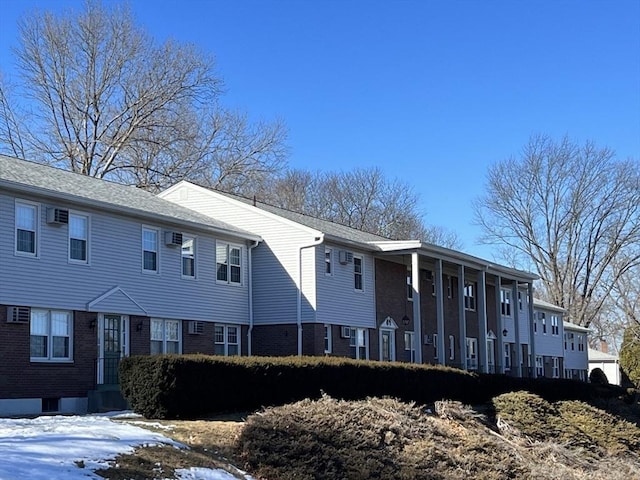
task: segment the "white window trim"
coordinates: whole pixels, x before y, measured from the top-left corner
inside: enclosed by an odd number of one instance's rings
[[[511,318],[513,314],[513,304],[511,296],[511,291],[507,289],[501,288],[501,303],[500,307],[502,316],[505,317]]]
[[[360,348],[365,347],[365,358],[363,359],[369,360],[369,331],[367,328],[355,327],[351,327],[350,346],[355,349],[354,354],[354,358],[361,359],[359,355]],[[364,345],[358,345],[357,339],[361,337],[358,333],[363,332],[362,337],[364,341]]]
[[[438,334],[433,334],[433,338],[434,354],[434,359],[438,360]]]
[[[227,357],[229,356],[229,345],[237,345],[238,349],[237,355],[231,355],[234,356],[242,356],[242,329],[241,325],[235,324],[230,324],[216,323],[214,326],[214,350],[216,345],[224,345],[224,353],[221,355]],[[228,332],[229,328],[236,328],[237,335],[237,344],[229,344],[229,336]],[[217,342],[215,336],[215,327],[219,327],[223,328],[224,342]],[[219,356],[221,354],[216,354]]]
[[[332,352],[332,328],[330,324],[325,324],[324,327],[324,353],[327,354],[331,354]]]
[[[354,261],[353,266],[354,264],[353,270],[354,280],[354,291],[360,293],[364,293],[365,289],[365,276],[364,255],[358,255],[354,254],[353,257]],[[356,266],[356,259],[360,259],[361,271],[359,274],[361,276],[361,289],[355,288],[355,278],[358,274],[355,270]],[[367,349],[368,351],[368,346]]]
[[[184,270],[183,261],[184,257],[182,249],[181,245],[180,264],[180,268],[181,278],[189,280],[196,280],[197,276],[197,259],[198,255],[197,250],[197,237],[193,235],[185,234],[183,232],[183,245],[186,240],[192,239],[193,243],[193,275],[185,275]]]
[[[477,338],[473,337],[466,337],[466,349],[465,356],[468,369],[476,369],[479,367],[478,362],[478,347]],[[475,357],[475,359],[469,354],[472,353]],[[474,348],[470,348],[471,345]]]
[[[30,362],[35,363],[73,363],[74,353],[73,348],[74,330],[73,332],[74,322],[74,316],[72,311],[56,309],[38,309],[31,309],[31,316],[35,312],[47,312],[48,316],[47,353],[48,351],[48,357],[32,357],[30,354]],[[51,314],[55,312],[67,314],[69,319],[69,357],[52,357],[53,349],[53,336],[51,333]],[[30,329],[31,327],[31,318],[30,320]],[[29,336],[31,338],[31,332]]]
[[[244,277],[244,249],[242,245],[224,241],[216,240],[215,250],[216,254],[215,262],[215,267],[216,283],[225,285],[242,286]],[[226,246],[227,254],[227,280],[219,280],[217,276],[218,266],[218,260],[217,256],[218,246]],[[231,272],[230,251],[233,248],[237,248],[241,251],[239,255],[240,261],[239,267],[240,269],[240,282],[233,282],[231,279]]]
[[[454,361],[455,357],[455,339],[454,335],[449,335],[449,359]]]
[[[141,234],[141,269],[142,273],[147,274],[156,275],[160,273],[160,229],[152,226],[142,225]],[[145,249],[144,240],[144,231],[151,231],[155,232],[156,236],[156,269],[154,270],[144,269],[144,258]]]
[[[560,357],[552,357],[552,378],[558,378],[560,377],[559,358]]]
[[[477,294],[476,290],[477,290],[475,282],[470,282],[465,285],[464,291],[465,293],[464,298],[465,310],[470,311],[476,311],[476,298]],[[471,296],[466,293],[468,292],[467,288],[470,287]],[[473,304],[467,307],[467,303]],[[468,303],[467,299],[470,299]]]
[[[333,276],[334,269],[333,254],[333,249],[328,247],[325,247],[324,266],[325,276],[329,277]],[[330,272],[327,272],[327,264],[329,267]]]
[[[412,270],[410,265],[408,265],[407,268],[406,275],[407,297],[407,301],[409,301],[413,302],[413,291],[412,274]]]
[[[504,346],[504,350],[503,354],[504,362],[504,367],[505,371],[510,371],[513,365],[512,366],[511,344],[505,341]]]
[[[40,258],[40,238],[41,208],[39,203],[20,199],[16,199],[14,207],[14,254],[17,256],[36,258]],[[34,253],[28,252],[18,251],[17,247],[18,245],[18,237],[17,230],[18,232],[17,219],[17,210],[19,205],[24,206],[31,207],[35,209],[34,218],[35,226],[34,224],[35,232],[34,247],[35,251]]]
[[[537,376],[544,376],[544,360],[542,356],[538,355],[537,355],[535,359],[535,363],[536,373]]]
[[[83,212],[73,211],[69,211],[68,237],[67,241],[68,247],[68,261],[70,264],[83,265],[90,265],[90,245],[91,219],[89,214]],[[84,217],[86,220],[86,253],[86,260],[71,259],[71,220],[73,216],[80,217]]]
[[[404,331],[404,344],[405,342],[404,348],[405,352],[409,352],[409,363],[416,363],[416,359],[415,357],[416,353],[415,336],[415,332],[411,331]],[[407,340],[409,340],[409,348],[407,348]]]
[[[150,325],[150,342],[157,341],[161,341],[162,345],[161,354],[167,353],[167,322],[173,322],[177,323],[178,341],[178,354],[182,354],[183,350],[182,327],[183,329],[182,321],[180,320],[167,319],[157,318],[151,318]],[[162,340],[154,340],[152,337],[153,328],[152,325],[154,321],[157,322],[162,322]]]

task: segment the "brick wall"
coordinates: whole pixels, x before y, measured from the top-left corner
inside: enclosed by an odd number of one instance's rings
[[[280,325],[268,325],[254,326],[253,333],[253,355],[268,356],[276,356],[297,355],[297,324],[282,324]]]

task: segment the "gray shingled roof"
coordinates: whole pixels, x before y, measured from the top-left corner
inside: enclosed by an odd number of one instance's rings
[[[107,210],[124,210],[133,215],[156,219],[161,217],[165,220],[206,230],[214,230],[252,239],[259,239],[256,235],[230,225],[158,197],[141,189],[83,175],[25,160],[0,155],[0,186],[36,193],[80,204],[88,205]]]
[[[331,237],[357,243],[366,244],[372,242],[389,241],[390,239],[385,237],[355,229],[355,228],[336,223],[271,205],[258,201],[255,202],[251,199],[215,190],[215,192],[250,205],[255,205],[256,207],[287,219],[305,226],[319,231]]]

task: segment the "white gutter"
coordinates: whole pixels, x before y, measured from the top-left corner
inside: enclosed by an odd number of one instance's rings
[[[321,244],[324,242],[324,234],[319,234],[321,236],[315,237],[314,242],[299,247],[298,262],[298,278],[297,301],[297,321],[298,331],[297,342],[298,356],[302,356],[302,335],[303,331],[302,326],[302,316],[301,312],[302,296],[302,255],[303,249],[311,248]]]
[[[254,324],[253,305],[252,275],[252,250],[258,246],[260,242],[256,240],[253,244],[249,245],[248,252],[248,302],[249,324],[248,334],[247,341],[248,341],[247,348],[247,352],[248,356],[252,356],[252,332]]]

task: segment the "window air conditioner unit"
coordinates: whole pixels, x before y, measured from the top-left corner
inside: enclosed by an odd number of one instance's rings
[[[340,251],[339,254],[339,260],[340,264],[344,265],[353,263],[353,253],[348,251]]]
[[[56,225],[67,224],[69,223],[69,212],[67,209],[55,208],[47,208],[47,223]]]
[[[182,246],[183,241],[183,237],[182,233],[170,231],[166,231],[168,232],[165,232],[165,244],[168,246]]]
[[[30,307],[21,307],[13,306],[7,308],[7,323],[28,323],[30,318]]]
[[[349,327],[343,326],[341,329],[341,337],[344,338],[350,338],[351,336],[351,328]]]
[[[188,333],[194,335],[199,335],[204,333],[204,322],[200,321],[190,321],[188,325]]]

